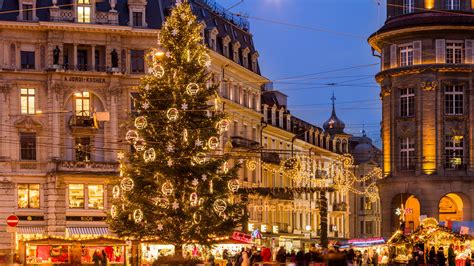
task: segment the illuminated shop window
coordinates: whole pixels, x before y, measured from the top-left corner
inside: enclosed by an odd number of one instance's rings
[[[38,184],[18,184],[18,208],[40,208],[40,185]]]
[[[104,207],[104,192],[103,185],[88,185],[88,208],[91,209],[103,209]]]
[[[85,204],[84,191],[84,185],[82,184],[69,184],[69,208],[84,208]]]

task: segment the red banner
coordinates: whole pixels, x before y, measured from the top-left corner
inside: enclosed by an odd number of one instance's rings
[[[246,234],[241,232],[234,231],[232,237],[233,240],[235,240],[246,243],[252,243],[252,239],[251,235]]]

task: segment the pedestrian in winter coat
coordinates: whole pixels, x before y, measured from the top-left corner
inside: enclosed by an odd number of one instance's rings
[[[446,262],[446,257],[445,259],[444,251],[443,247],[441,247],[438,249],[437,256],[438,266],[445,266]]]
[[[106,250],[102,250],[101,262],[102,266],[106,266],[107,264],[107,255],[105,251]]]
[[[296,255],[296,258],[297,266],[304,266],[305,264],[305,256],[303,251],[301,250],[299,250]]]
[[[277,261],[281,263],[282,263],[286,262],[286,251],[283,246],[281,246],[277,253],[276,258]]]
[[[436,247],[432,246],[429,252],[429,259],[428,261],[430,266],[434,266],[436,263],[436,253],[435,248]]]
[[[268,262],[272,261],[272,256],[271,252],[269,248],[265,247],[265,249],[264,247],[261,253],[262,261],[264,262]]]
[[[243,253],[242,251],[242,264],[240,265],[245,266],[250,266],[250,261],[248,253],[248,251],[244,251]]]
[[[93,255],[92,259],[94,263],[94,266],[99,266],[99,263],[101,259],[100,255],[98,250],[96,250]]]
[[[448,251],[448,265],[450,266],[454,266],[456,265],[455,258],[456,256],[454,250],[454,245],[452,244],[450,244]]]

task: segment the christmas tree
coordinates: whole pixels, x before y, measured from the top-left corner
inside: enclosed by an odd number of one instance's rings
[[[206,47],[202,44],[201,27],[192,13],[190,3],[179,1],[163,25],[159,38],[160,49],[153,49],[148,57],[149,71],[142,79],[138,91],[140,96],[136,103],[138,113],[128,127],[125,138],[133,147],[131,153],[118,153],[121,164],[120,177],[113,189],[113,205],[110,212],[109,225],[116,234],[140,239],[157,237],[161,242],[175,245],[177,255],[180,256],[182,244],[195,243],[212,246],[216,237],[227,236],[240,224],[244,213],[244,207],[234,193],[240,188],[237,176],[238,164],[233,165],[222,152],[219,135],[228,130],[229,123],[218,104],[217,85],[211,83],[210,60]]]

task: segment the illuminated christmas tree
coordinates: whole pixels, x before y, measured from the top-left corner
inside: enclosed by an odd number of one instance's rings
[[[244,208],[234,193],[239,189],[237,174],[238,166],[227,164],[228,158],[221,152],[220,134],[228,130],[229,122],[218,106],[217,85],[210,83],[210,56],[202,43],[201,26],[192,13],[190,3],[179,1],[163,25],[159,38],[161,48],[152,50],[149,57],[149,72],[141,81],[138,91],[140,96],[136,103],[138,115],[131,121],[125,138],[133,146],[132,153],[118,153],[121,164],[121,175],[113,189],[113,204],[109,219],[109,226],[120,236],[133,237],[137,239],[158,237],[161,242],[175,245],[177,255],[181,255],[180,251],[183,244],[196,243],[207,245],[213,244],[216,237],[227,236],[241,223]]]

